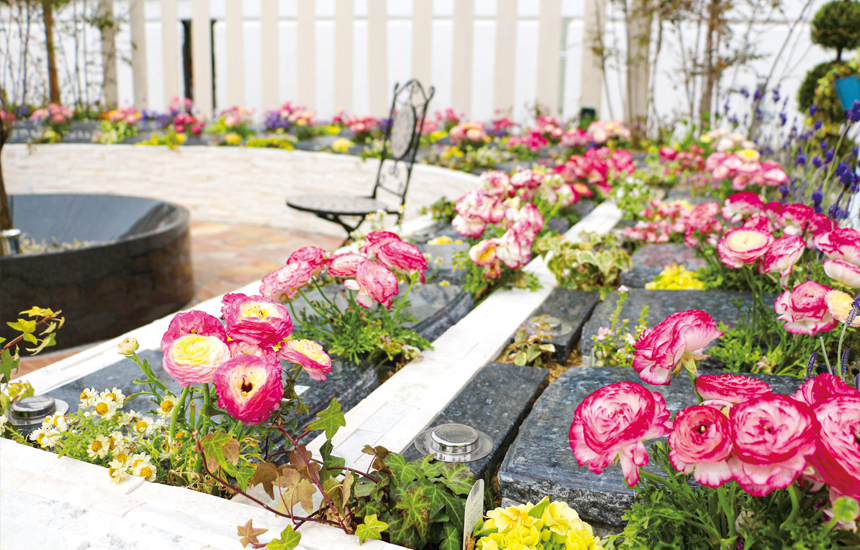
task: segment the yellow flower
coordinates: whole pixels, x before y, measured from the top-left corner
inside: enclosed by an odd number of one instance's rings
[[[747,162],[757,162],[760,158],[760,153],[753,149],[743,149],[736,154],[744,161]]]
[[[159,405],[158,413],[162,418],[166,418],[171,416],[175,407],[177,403],[177,399],[175,396],[167,394]]]
[[[139,344],[135,338],[125,338],[118,346],[118,352],[123,355],[131,355],[139,348]]]
[[[704,289],[704,284],[697,276],[695,272],[687,271],[684,267],[676,264],[667,267],[651,282],[646,284],[646,289],[683,290],[688,290],[693,289],[700,290]]]
[[[831,290],[826,293],[825,298],[826,305],[831,315],[841,323],[846,323],[847,319],[854,304],[853,297],[843,291],[835,290]],[[855,327],[860,327],[860,314],[852,322],[850,326]]]
[[[224,137],[225,143],[229,145],[237,145],[242,142],[242,137],[238,134],[234,132],[228,132]]]
[[[347,153],[350,147],[351,147],[355,144],[353,142],[347,139],[343,138],[339,138],[334,141],[331,147],[334,152],[339,153]]]
[[[444,235],[432,239],[426,242],[429,245],[438,245],[449,244],[453,243],[453,239],[450,236]]]
[[[91,459],[99,458],[103,458],[106,456],[109,449],[108,439],[103,435],[98,435],[89,445],[87,448],[87,454]]]
[[[491,519],[501,534],[521,526],[530,526],[539,521],[535,518],[528,515],[531,510],[534,506],[531,503],[507,508],[499,508],[489,511],[486,515]]]

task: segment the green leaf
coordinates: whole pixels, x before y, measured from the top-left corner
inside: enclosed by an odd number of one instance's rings
[[[230,466],[234,466],[238,463],[239,455],[239,442],[234,438],[221,430],[205,435],[201,442],[205,454],[207,466],[210,471],[214,471],[219,465],[226,469],[230,469]]]
[[[467,495],[470,491],[475,482],[475,478],[468,467],[463,463],[445,463],[442,469],[443,478],[442,483],[444,484],[456,494]]]
[[[281,533],[279,538],[273,540],[267,544],[265,548],[269,550],[292,550],[297,547],[301,539],[301,535],[295,531],[291,525],[287,525],[285,529]]]
[[[330,441],[341,426],[346,426],[345,417],[341,410],[340,404],[333,398],[329,407],[317,414],[318,418],[308,425],[308,430],[325,430],[326,438]]]
[[[342,472],[345,465],[345,459],[340,457],[332,456],[333,445],[330,439],[320,448],[320,454],[322,458],[323,464],[319,472],[320,482],[323,483],[330,478],[338,476]]]
[[[8,383],[11,379],[11,374],[13,370],[17,371],[18,368],[19,360],[13,359],[10,351],[7,349],[0,352],[0,383]]]
[[[365,517],[362,524],[358,525],[356,530],[356,534],[359,538],[360,545],[366,541],[372,539],[381,539],[381,533],[389,527],[389,524],[378,520],[376,514],[372,514]]]
[[[528,515],[539,520],[542,516],[544,511],[549,504],[549,498],[550,497],[546,496],[536,505],[529,511]]]
[[[52,346],[56,344],[55,339],[55,334],[51,333],[35,348],[28,348],[27,351],[34,355],[42,351],[44,348]],[[24,340],[31,341],[26,337],[33,335],[28,335],[24,337]],[[38,343],[37,339],[34,343]],[[32,338],[35,340],[35,337]]]
[[[429,535],[430,524],[429,520],[430,516],[431,502],[424,494],[422,487],[416,485],[403,494],[402,498],[396,503],[396,508],[403,511],[403,530],[414,528],[422,541],[425,541]]]
[[[456,525],[462,525],[462,523],[458,524],[451,522],[439,525],[441,526],[441,540],[438,541],[440,550],[461,550],[462,546],[462,532]]]
[[[248,484],[249,480],[255,475],[255,469],[250,466],[244,466],[238,470],[236,475],[237,483],[239,487],[242,491],[246,491]]]
[[[413,462],[407,462],[405,458],[401,455],[395,454],[391,454],[385,459],[385,463],[391,470],[395,478],[398,485],[405,486],[422,476],[422,470],[420,466]]]
[[[435,461],[433,455],[426,455],[419,460],[415,462],[419,467],[424,475],[429,479],[439,478],[442,474],[441,467],[444,463]]]

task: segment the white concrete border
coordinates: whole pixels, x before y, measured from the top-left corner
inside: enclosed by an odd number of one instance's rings
[[[9,440],[0,440],[0,517],[4,546],[53,549],[61,542],[70,548],[90,548],[126,537],[145,546],[152,543],[166,549],[240,549],[235,527],[252,518],[257,526],[271,530],[260,538],[265,542],[282,530],[287,522],[259,508],[174,487],[134,481],[112,486],[103,468],[67,458],[57,460],[53,454],[21,446]],[[534,292],[518,290],[496,292],[433,343],[436,349],[424,353],[422,358],[407,365],[346,415],[347,425],[335,437],[335,453],[363,467],[360,450],[364,444],[380,444],[401,453],[487,362],[495,358],[518,326],[536,310],[557,284],[541,258],[536,258],[525,269],[537,276],[544,287]],[[27,376],[42,393],[116,360],[115,349],[120,337]],[[303,525],[301,549],[316,550],[359,548],[358,539],[329,526]],[[574,241],[582,231],[608,232],[622,216],[613,203],[603,203],[565,235]],[[168,317],[129,333],[155,347],[168,323]],[[212,313],[220,309],[219,297],[196,306]],[[372,540],[360,548],[374,550],[400,547]],[[257,282],[239,290],[254,293]],[[315,450],[324,442],[318,437],[310,447]]]

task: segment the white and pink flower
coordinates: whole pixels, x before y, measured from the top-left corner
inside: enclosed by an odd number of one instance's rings
[[[358,266],[355,279],[344,280],[344,287],[358,291],[355,298],[359,305],[367,309],[371,309],[376,301],[388,310],[391,306],[394,298],[398,293],[399,288],[396,276],[382,264],[368,260]]]
[[[273,347],[292,333],[292,323],[290,315],[286,307],[279,303],[263,296],[248,296],[237,293],[225,294],[222,300],[222,315],[227,325],[227,330],[231,336],[262,347]]]
[[[674,468],[681,472],[693,475],[696,481],[702,485],[714,488],[721,486],[732,479],[732,472],[728,462],[733,447],[731,426],[727,417],[719,409],[706,405],[697,405],[681,410],[675,417],[672,430],[668,439],[670,447],[669,458]]]
[[[225,410],[233,417],[248,425],[258,425],[264,422],[279,408],[283,393],[280,364],[274,365],[254,355],[243,354],[223,363],[215,372],[213,379],[218,397],[218,406]]]
[[[812,335],[831,330],[837,326],[838,322],[832,315],[828,309],[825,299],[826,294],[833,289],[812,281],[805,281],[790,291],[783,292],[775,301],[774,307],[779,319],[785,322],[784,328],[790,333]]]
[[[737,228],[727,232],[717,245],[717,250],[721,261],[729,267],[740,268],[745,264],[753,263],[766,252],[773,242],[773,235],[769,232],[754,228]]]
[[[299,340],[289,339],[278,349],[277,354],[288,362],[295,364],[300,365],[303,369],[313,380],[322,381],[326,380],[326,374],[331,372],[332,361],[326,353],[321,345],[311,340]]]
[[[727,373],[707,375],[698,377],[695,383],[698,394],[706,400],[726,402],[734,405],[769,394],[773,393],[773,389],[766,382],[747,376],[743,376]]]

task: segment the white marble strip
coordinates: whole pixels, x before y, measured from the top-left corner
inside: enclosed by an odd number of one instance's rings
[[[180,84],[181,69],[179,60],[181,55],[179,42],[177,0],[161,0],[160,4],[161,14],[161,37],[163,57],[162,74],[164,89],[164,96],[165,110],[172,98],[181,95],[182,86]]]
[[[540,104],[549,108],[549,112],[554,115],[559,114],[559,89],[561,38],[562,23],[561,16],[561,0],[541,0],[540,5],[538,54],[537,63],[537,82],[536,99]]]
[[[225,36],[226,43],[227,105],[219,105],[220,109],[236,106],[245,106],[244,42],[244,16],[243,12],[244,2],[229,2],[225,3],[225,21],[226,25]]]
[[[459,0],[454,4],[453,25],[453,47],[451,105],[456,112],[471,113],[472,83],[473,43],[474,29],[474,0]]]
[[[213,111],[212,66],[211,62],[212,56],[210,6],[209,0],[193,0],[192,31],[192,47],[194,63],[192,68],[193,76],[193,94],[194,104],[204,118],[211,119]]]
[[[129,4],[129,19],[132,43],[132,59],[134,98],[134,105],[141,110],[147,108],[148,85],[147,62],[145,6],[145,0],[131,0]]]
[[[278,27],[279,15],[279,5],[278,0],[261,0],[260,9],[261,73],[260,88],[262,112],[280,107],[279,74],[279,31]]]

